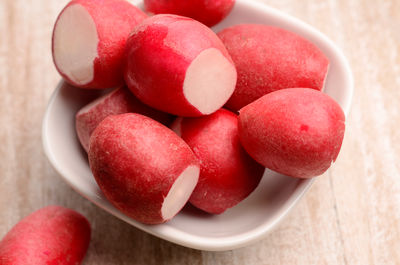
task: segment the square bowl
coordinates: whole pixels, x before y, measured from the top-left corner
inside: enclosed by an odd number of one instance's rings
[[[43,121],[42,139],[45,152],[50,162],[66,182],[81,195],[109,213],[142,230],[156,236],[180,245],[201,250],[218,251],[235,249],[247,245],[260,239],[273,229],[299,201],[313,183],[313,179],[302,180],[288,177],[269,170],[265,171],[263,178],[255,191],[247,198],[236,206],[219,215],[212,215],[204,213],[188,205],[174,218],[169,222],[158,225],[145,225],[137,222],[122,213],[109,203],[100,190],[89,168],[87,156],[81,147],[76,135],[74,122],[76,112],[103,92],[85,90],[72,87],[61,81],[50,99]],[[325,36],[312,27],[297,19],[265,5],[249,0],[237,0],[234,8],[228,17],[222,22],[213,28],[217,32],[224,28],[237,24],[250,23],[264,24],[277,26],[296,33],[302,36],[318,46],[330,60],[330,66],[325,85],[324,91],[338,102],[346,114],[349,110],[353,91],[353,81],[349,66],[342,52]],[[142,2],[138,2],[138,6],[142,6]]]

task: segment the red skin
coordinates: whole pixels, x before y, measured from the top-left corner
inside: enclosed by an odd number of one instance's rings
[[[189,200],[192,205],[209,213],[216,214],[223,213],[225,210],[234,206],[246,198],[258,185],[264,172],[265,168],[251,158],[240,145],[238,133],[238,119],[236,115],[226,109],[221,109],[210,115],[197,118],[183,118],[179,126],[175,122],[174,126],[180,127],[180,133],[182,138],[191,148],[200,161],[201,167],[199,181]]]
[[[89,142],[90,136],[94,130],[102,120],[108,116],[126,113],[138,113],[149,117],[167,126],[172,122],[173,116],[154,109],[142,103],[125,87],[120,87],[111,92],[95,105],[91,107],[89,111],[84,112],[80,111],[76,114],[75,124],[78,137],[85,151],[87,152],[89,148]]]
[[[179,175],[190,165],[199,166],[199,162],[187,144],[171,130],[159,123],[147,117],[137,114],[122,114],[108,117],[102,121],[92,134],[89,151],[89,163],[94,176],[100,188],[111,203],[123,213],[140,222],[148,224],[159,224],[167,221],[161,216],[161,209],[164,198]]]
[[[84,257],[88,248],[91,233],[90,226],[86,218],[73,210],[58,206],[48,206],[37,211],[24,218],[7,233],[0,243],[0,265],[40,265],[44,264],[49,265],[75,265],[80,264]]]
[[[228,59],[232,61],[226,49],[215,33],[202,24],[192,19],[173,15],[156,15],[145,20],[140,25],[136,27],[128,41],[127,46],[127,60],[125,70],[125,80],[128,87],[138,98],[146,104],[160,110],[180,116],[201,116],[202,114],[185,99],[183,92],[183,85],[186,71],[192,61],[203,51],[209,48],[217,48]]]
[[[266,167],[282,174],[299,178],[310,178],[323,174],[336,159],[339,153],[345,132],[345,116],[340,106],[329,96],[316,90],[305,88],[292,88],[273,92],[264,96],[240,110],[239,121],[239,135],[241,143],[248,153],[257,161]]]
[[[135,26],[148,16],[135,6],[124,0],[72,0],[61,12],[56,22],[64,10],[71,5],[78,4],[82,5],[91,15],[96,26],[99,40],[98,47],[98,56],[94,62],[94,75],[93,79],[90,83],[83,85],[79,85],[71,80],[56,67],[61,76],[69,83],[78,87],[92,89],[102,89],[120,86],[124,83],[123,78],[123,68],[125,45],[130,33]],[[52,50],[54,54],[54,48]],[[54,40],[54,31],[53,38]]]
[[[286,88],[299,87],[306,87],[322,91],[329,66],[329,61],[325,55],[312,43],[298,35],[280,28],[265,25],[245,24],[231,27],[223,30],[218,35],[225,45],[235,63],[238,73],[238,79],[235,91],[229,101],[225,106],[230,109],[236,111],[264,95],[274,91]]]
[[[144,0],[145,7],[148,11],[156,14],[160,14],[164,13],[173,14],[189,17],[199,21],[206,25],[210,27],[215,25],[224,19],[231,11],[235,3],[235,0],[167,0]]]

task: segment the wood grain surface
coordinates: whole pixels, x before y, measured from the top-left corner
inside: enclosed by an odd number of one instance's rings
[[[155,264],[194,265],[247,264],[251,265],[274,264],[400,264],[400,63],[400,0],[371,1],[359,0],[268,0],[258,0],[301,19],[314,26],[334,40],[350,61],[355,81],[355,90],[351,112],[347,120],[347,130],[342,150],[336,163],[330,171],[319,178],[301,202],[279,226],[276,230],[257,243],[238,250],[214,253],[194,250],[178,246],[147,234],[111,216],[90,203],[72,190],[53,169],[45,157],[41,143],[41,122],[46,104],[60,77],[53,66],[50,49],[52,27],[58,13],[66,3],[66,0],[0,0],[0,238],[20,219],[38,208],[52,204],[58,204],[75,209],[87,216],[93,226],[93,237],[84,264]]]

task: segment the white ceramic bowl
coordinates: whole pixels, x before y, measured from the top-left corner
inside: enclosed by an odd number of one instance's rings
[[[220,215],[210,215],[197,210],[190,206],[186,206],[173,220],[164,224],[151,226],[142,224],[126,216],[110,204],[103,195],[95,181],[89,168],[86,154],[80,146],[75,133],[74,122],[74,115],[80,108],[99,95],[99,92],[77,89],[60,82],[49,103],[43,122],[43,143],[45,152],[51,163],[68,184],[84,197],[108,212],[140,229],[163,239],[188,247],[204,250],[219,251],[233,249],[247,245],[263,237],[285,217],[310,187],[314,180],[303,180],[291,178],[267,170],[258,188],[245,200],[238,205]],[[306,38],[318,46],[330,60],[330,67],[324,92],[333,97],[347,113],[351,102],[353,83],[350,68],[343,54],[330,40],[315,29],[301,21],[269,7],[249,0],[238,0],[231,14],[220,24],[215,27],[216,31],[235,24],[248,23],[258,23],[278,26],[294,32]]]

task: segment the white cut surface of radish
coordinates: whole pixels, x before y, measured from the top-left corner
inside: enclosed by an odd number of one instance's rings
[[[99,41],[96,25],[93,19],[87,10],[82,5],[74,4],[65,9],[60,16],[57,22],[54,33],[54,57],[55,63],[59,70],[74,82],[80,85],[83,85],[91,82],[94,77],[94,61],[98,55],[97,49]]]
[[[234,66],[217,48],[210,48],[201,52],[192,62],[187,69],[183,87],[183,90],[186,100],[201,112],[206,115],[214,112],[222,106],[229,98],[232,94],[235,88],[237,78],[237,74]]]
[[[175,181],[164,200],[161,211],[162,217],[166,220],[168,220],[175,216],[178,211],[185,205],[193,191],[197,183],[200,171],[200,167],[192,165],[186,168]]]

